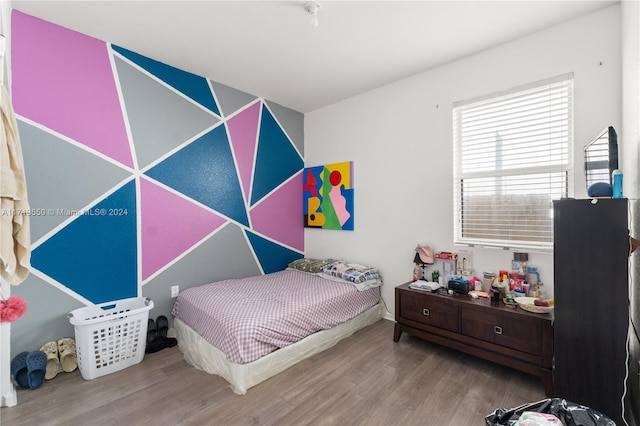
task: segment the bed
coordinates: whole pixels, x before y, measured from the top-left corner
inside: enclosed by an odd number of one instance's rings
[[[222,377],[230,383],[234,392],[241,395],[246,393],[248,389],[299,362],[336,344],[340,340],[381,319],[385,312],[380,296],[381,276],[375,269],[342,261],[301,259],[292,263],[283,271],[246,278],[225,280],[185,290],[179,294],[172,311],[178,344],[187,362],[197,368]]]

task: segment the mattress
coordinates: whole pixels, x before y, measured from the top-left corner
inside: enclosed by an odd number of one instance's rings
[[[294,270],[285,270],[275,273],[240,279],[227,280],[188,289],[179,294],[173,309],[173,315],[210,344],[223,352],[230,363],[241,364],[252,362],[278,349],[286,347],[316,332],[329,329],[357,316],[378,304],[380,297],[379,287],[359,291],[351,284],[325,279],[318,275]]]
[[[375,323],[381,319],[386,311],[382,302],[361,314],[333,328],[316,332],[297,342],[275,351],[249,363],[239,364],[228,361],[225,354],[212,345],[179,319],[175,319],[174,324],[180,349],[183,353],[186,362],[198,369],[223,378],[229,382],[234,393],[244,396],[248,389],[260,383],[294,365],[301,361],[332,347],[340,341],[361,329]]]

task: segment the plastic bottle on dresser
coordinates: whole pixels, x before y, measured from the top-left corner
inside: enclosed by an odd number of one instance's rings
[[[514,290],[511,288],[510,281],[507,274],[502,275],[501,284],[505,287],[505,291],[508,292]]]
[[[500,291],[500,295],[501,299],[506,297],[506,293],[510,291],[509,284],[509,280],[506,274],[504,274],[501,280],[497,282],[498,283],[494,286]]]
[[[612,190],[612,198],[623,198],[623,173],[617,169],[612,172],[612,183],[613,181]]]
[[[474,290],[477,291],[482,291],[482,281],[474,277]]]
[[[542,290],[543,282],[539,282],[535,284],[537,285],[531,287],[530,290],[530,297],[540,298],[544,298],[544,295]]]

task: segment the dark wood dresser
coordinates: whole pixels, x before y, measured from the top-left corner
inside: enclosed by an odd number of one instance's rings
[[[520,309],[506,306],[501,302],[493,303],[484,298],[474,299],[467,295],[432,293],[408,288],[410,283],[406,283],[395,288],[395,318],[394,341],[398,342],[403,332],[481,358],[540,377],[544,386],[545,394],[550,398],[553,394],[552,366],[553,362],[553,315],[529,313]]]

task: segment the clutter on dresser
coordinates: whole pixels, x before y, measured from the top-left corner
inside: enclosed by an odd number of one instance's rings
[[[496,277],[496,274],[492,272],[485,272],[483,273],[482,286],[482,291],[487,292],[489,292],[494,281]]]
[[[414,265],[413,272],[413,281],[426,280],[425,275],[425,268],[429,265],[434,265],[434,257],[432,248],[430,246],[418,244],[415,249],[413,260]]]
[[[474,269],[473,268],[473,255],[471,251],[457,251],[456,268],[456,275],[464,278],[469,280],[469,279],[473,278]]]
[[[460,277],[454,278],[448,281],[448,289],[453,291],[459,294],[465,294],[465,295],[469,293],[470,289],[469,281],[467,279]]]
[[[426,291],[434,291],[441,287],[438,279],[439,277],[439,271],[433,271],[431,275],[433,281],[429,281],[425,269],[430,265],[434,265],[434,253],[431,246],[418,244],[415,249],[413,260],[414,264],[413,273],[413,281],[410,287],[414,289]]]
[[[490,294],[490,298],[491,302],[495,303],[499,303],[499,302],[501,299],[501,295],[499,291],[496,287],[492,287],[491,290]]]
[[[457,253],[440,251],[435,254],[436,259],[442,260],[442,273],[441,275],[442,279],[442,283],[445,284],[452,278],[453,278],[456,272],[457,257]]]
[[[417,245],[413,259],[414,264],[413,281],[407,284],[410,289],[423,291],[456,298],[467,297],[473,300],[486,299],[491,300],[491,306],[502,307],[539,313],[547,313],[553,311],[553,300],[546,300],[543,290],[543,284],[538,267],[529,264],[529,254],[524,252],[514,252],[513,257],[508,266],[497,271],[484,271],[480,278],[474,275],[473,260],[473,253],[469,251],[434,251],[431,246]],[[436,265],[430,276],[426,273],[425,267]],[[550,309],[545,307],[545,303],[551,303]],[[517,301],[527,301],[526,305]]]
[[[434,291],[438,290],[441,286],[438,282],[431,282],[422,280],[418,280],[409,284],[409,288],[418,290],[429,291]]]
[[[413,270],[413,282],[418,281],[423,279],[424,275],[424,270],[422,266],[418,263],[416,262],[414,267]]]
[[[528,253],[516,252],[513,255],[513,259],[511,262],[511,272],[522,274],[526,274],[527,268],[528,257]]]

